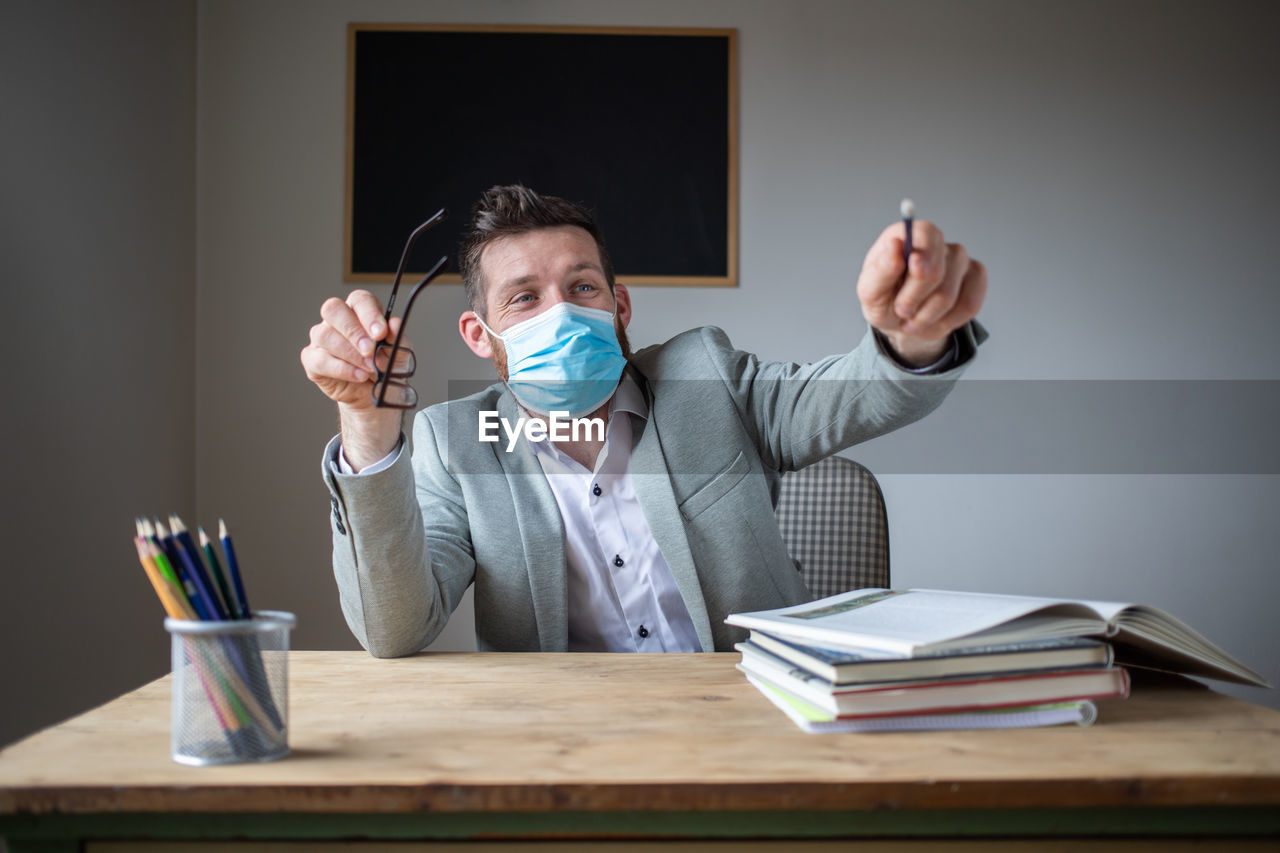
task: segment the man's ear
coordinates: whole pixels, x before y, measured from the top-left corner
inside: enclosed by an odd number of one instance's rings
[[[621,324],[624,329],[628,327],[631,317],[631,304],[629,292],[624,284],[615,284],[614,292],[617,308],[617,315]]]
[[[489,338],[476,315],[473,311],[468,310],[461,314],[459,320],[459,332],[465,343],[472,352],[479,357],[488,360],[493,358],[493,350]]]

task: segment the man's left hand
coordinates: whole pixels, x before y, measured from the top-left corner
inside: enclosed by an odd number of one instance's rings
[[[866,321],[885,336],[904,362],[919,367],[936,362],[946,351],[953,331],[963,326],[976,316],[984,300],[987,286],[986,268],[959,244],[945,242],[941,231],[931,223],[917,220],[913,224],[913,249],[908,264],[903,257],[905,231],[903,222],[894,223],[882,233],[867,254],[857,285],[857,292]]]

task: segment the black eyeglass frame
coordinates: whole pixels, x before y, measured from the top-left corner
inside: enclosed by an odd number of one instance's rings
[[[402,314],[400,327],[393,343],[380,342],[375,346],[374,360],[376,375],[371,394],[375,407],[407,409],[417,406],[416,394],[407,383],[394,381],[410,378],[416,370],[416,357],[411,348],[401,346],[409,314],[419,293],[446,268],[450,258],[446,255],[441,257],[411,291]],[[389,329],[396,300],[406,264],[414,243],[420,234],[447,217],[447,210],[443,208],[411,232],[402,253],[384,315],[384,321]],[[389,402],[385,399],[389,385],[401,386],[409,391],[407,403]],[[406,369],[395,370],[396,359],[403,350],[408,355],[409,363]],[[379,354],[387,352],[386,370],[377,369]]]

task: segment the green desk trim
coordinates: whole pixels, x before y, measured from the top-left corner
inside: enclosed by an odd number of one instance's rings
[[[0,834],[9,839],[11,853],[68,849],[81,839],[284,840],[339,839],[405,840],[428,838],[442,840],[517,838],[796,838],[885,837],[1167,836],[1280,837],[1280,807],[1259,807],[1068,809],[997,809],[837,811],[667,812],[566,812],[366,814],[212,814],[0,815]]]

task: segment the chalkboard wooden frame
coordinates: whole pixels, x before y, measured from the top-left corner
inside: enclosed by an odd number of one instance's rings
[[[390,283],[405,235],[440,206],[449,206],[451,218],[410,261],[410,268],[427,265],[444,251],[453,254],[473,201],[492,184],[518,182],[592,206],[608,243],[619,282],[629,285],[738,286],[738,117],[737,30],[731,29],[370,23],[349,23],[343,252],[343,281],[355,284]],[[478,112],[490,107],[495,93],[527,74],[549,97],[527,111],[521,130],[551,134],[542,144],[557,149],[531,164],[518,162],[524,147],[500,136],[511,113],[496,105],[492,122],[476,129]],[[588,89],[576,102],[588,105],[590,142],[563,144],[564,119],[540,120],[576,99],[564,96],[565,72],[552,69],[576,62],[579,55],[588,66],[575,75],[606,97],[592,99]],[[491,137],[435,160],[422,154],[423,140],[443,140],[444,149],[469,131]],[[484,79],[487,70],[523,50],[529,53],[519,78]],[[471,61],[427,64],[426,57],[450,56],[444,48],[461,44],[483,50],[464,54]],[[430,115],[430,130],[416,132],[411,122]],[[608,125],[609,112],[623,117],[628,126]],[[644,96],[655,98],[648,107],[626,104]],[[608,140],[633,140],[631,153]],[[398,54],[407,57],[402,70],[393,65]],[[474,178],[464,189],[457,185],[465,174]],[[460,282],[457,273],[437,280]]]

